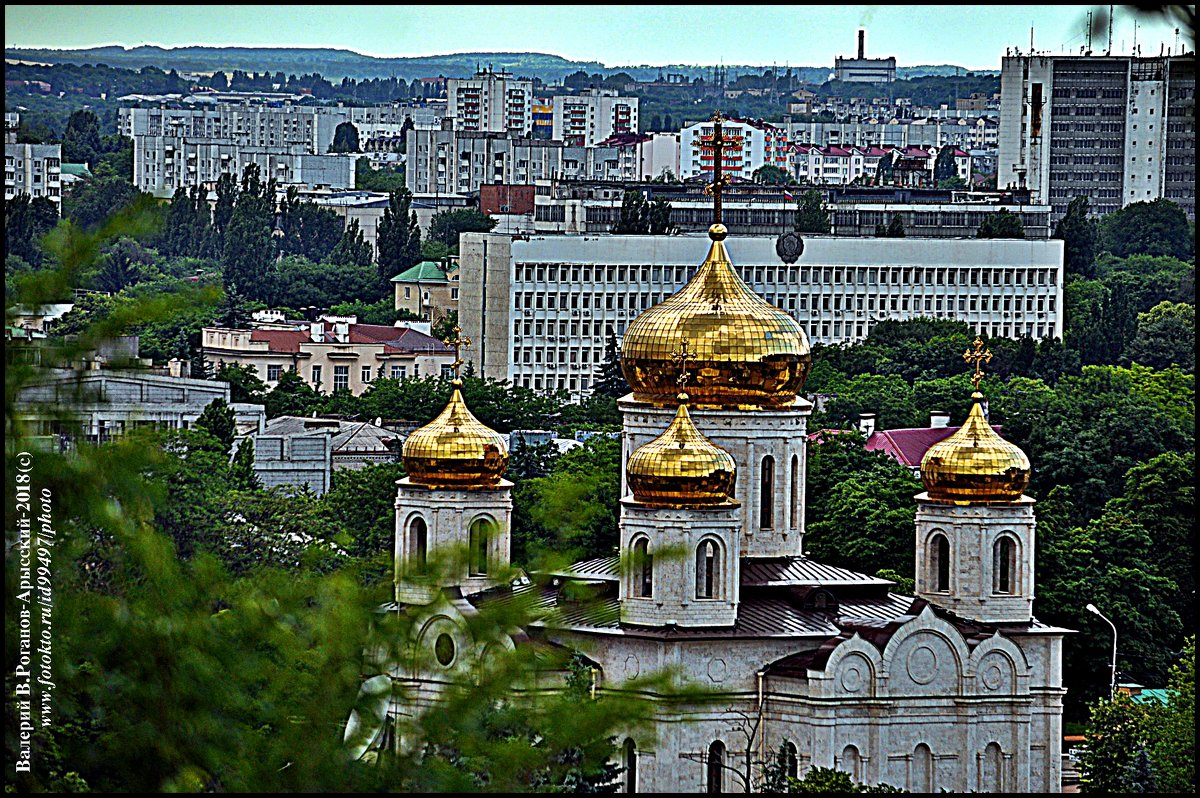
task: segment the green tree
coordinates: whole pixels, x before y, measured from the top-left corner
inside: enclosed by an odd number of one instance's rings
[[[235,490],[248,491],[259,490],[262,486],[254,469],[255,454],[254,449],[254,440],[250,437],[243,437],[237,446],[234,457],[230,467],[230,483]]]
[[[97,271],[92,274],[92,282],[95,288],[102,291],[117,293],[125,288],[154,277],[158,275],[155,254],[128,237],[119,239],[107,247],[105,253],[99,258]]]
[[[52,201],[44,197],[31,198],[28,193],[20,193],[5,202],[5,257],[16,256],[35,266],[41,265],[43,257],[41,242],[42,238],[59,223],[58,212]]]
[[[301,255],[314,262],[321,262],[327,259],[344,234],[342,221],[333,210],[321,207],[312,202],[300,201],[297,187],[289,186],[279,204],[278,225],[281,234],[277,240],[280,253],[284,255]]]
[[[894,214],[886,226],[881,223],[876,226],[875,235],[877,237],[900,238],[905,237],[906,233],[902,215],[898,214]]]
[[[893,150],[888,150],[886,154],[880,158],[879,162],[876,169],[875,182],[876,185],[886,185],[891,182],[893,175],[895,158]]]
[[[1145,744],[1149,721],[1148,708],[1144,705],[1134,704],[1128,696],[1119,693],[1112,701],[1102,700],[1092,706],[1080,768],[1080,792],[1123,793],[1132,792],[1131,776],[1136,758]]]
[[[795,183],[795,178],[784,169],[769,164],[765,164],[752,172],[752,180],[756,183],[768,185],[790,185]]]
[[[266,392],[266,385],[258,376],[255,367],[226,363],[221,361],[212,377],[215,380],[229,383],[231,392],[231,403],[261,403]]]
[[[983,239],[1006,238],[1017,238],[1021,239],[1025,238],[1023,225],[1019,216],[1010,212],[1006,208],[994,213],[987,214],[977,231],[976,237]]]
[[[227,290],[235,289],[251,299],[270,303],[275,251],[273,236],[275,220],[275,179],[262,182],[258,165],[250,162],[244,169],[240,191],[225,233],[222,258],[223,280]]]
[[[613,230],[617,234],[644,234],[649,232],[649,207],[644,195],[639,191],[628,189],[624,193],[618,221]]]
[[[236,418],[233,410],[223,398],[217,398],[208,404],[201,413],[194,426],[209,433],[222,444],[227,455],[231,450],[236,436]]]
[[[389,205],[384,211],[377,228],[376,243],[379,282],[385,291],[391,291],[391,278],[417,264],[420,259],[421,238],[415,211],[411,210],[411,193],[405,188],[399,188],[389,193]]]
[[[276,263],[271,293],[277,306],[297,309],[308,307],[330,308],[334,305],[358,300],[373,301],[381,299],[394,305],[394,300],[380,290],[377,271],[369,265],[348,265],[319,264],[303,256],[286,256]]]
[[[1193,304],[1175,303],[1163,301],[1145,313],[1137,313],[1137,331],[1125,348],[1125,357],[1128,361],[1160,369],[1176,366],[1186,373],[1195,373],[1195,308]]]
[[[1165,256],[1187,259],[1194,257],[1194,232],[1190,227],[1185,213],[1179,205],[1165,198],[1160,198],[1152,201],[1132,203],[1103,217],[1100,222],[1102,248],[1118,257],[1134,255]]]
[[[214,190],[216,197],[213,205],[211,219],[212,240],[208,248],[212,254],[219,257],[224,251],[225,238],[232,218],[239,194],[239,188],[237,176],[231,173],[225,172],[218,176]]]
[[[1195,635],[1187,639],[1180,659],[1172,668],[1167,686],[1168,704],[1164,707],[1152,707],[1149,733],[1150,757],[1154,767],[1159,791],[1165,793],[1193,792],[1195,788],[1195,709],[1196,705],[1195,674]]]
[[[330,264],[340,265],[371,266],[373,258],[371,244],[365,240],[357,219],[351,219],[327,259]]]
[[[63,196],[63,217],[86,230],[95,230],[113,214],[115,210],[131,207],[138,201],[146,201],[149,197],[125,180],[117,177],[97,177],[91,180],[78,182]]]
[[[620,348],[614,331],[610,326],[607,333],[603,362],[597,367],[593,392],[603,395],[618,398],[629,393],[630,387],[624,376],[620,363]]]
[[[262,400],[267,418],[275,418],[281,416],[308,416],[320,409],[322,402],[321,395],[300,376],[295,368],[290,368],[281,374],[275,386],[268,391]]]
[[[62,156],[64,161],[71,163],[83,163],[95,166],[102,149],[99,118],[92,110],[82,109],[71,112],[62,140]]]
[[[1071,200],[1065,214],[1056,224],[1053,237],[1064,241],[1064,264],[1066,273],[1079,275],[1087,279],[1093,279],[1096,275],[1095,261],[1098,236],[1098,223],[1089,217],[1089,199],[1087,195],[1080,195]]]
[[[356,153],[360,152],[358,128],[351,122],[347,121],[338,124],[335,131],[333,140],[329,149],[330,153]]]
[[[939,148],[935,161],[933,171],[933,183],[940,185],[942,182],[958,176],[955,160],[955,153],[956,149],[953,145],[947,144]]]
[[[220,301],[215,309],[213,321],[219,326],[231,329],[249,329],[252,318],[250,306],[245,297],[238,292],[234,286],[230,286],[222,293]]]
[[[672,207],[669,201],[664,198],[656,198],[649,203],[647,210],[647,232],[652,235],[661,235],[669,233],[672,229],[670,221]]]
[[[354,557],[373,557],[391,553],[394,545],[396,524],[395,483],[406,475],[402,463],[381,463],[356,470],[341,469],[334,472],[330,490],[322,499],[334,515],[343,521],[353,538],[347,549]]]
[[[461,209],[450,209],[435,213],[431,220],[427,240],[437,241],[445,245],[452,251],[457,251],[460,234],[466,232],[490,232],[497,224],[496,220],[474,208],[463,208]]]
[[[795,213],[794,228],[796,232],[805,233],[828,234],[830,230],[829,212],[824,206],[821,193],[815,189],[809,189],[797,202],[797,209]]]

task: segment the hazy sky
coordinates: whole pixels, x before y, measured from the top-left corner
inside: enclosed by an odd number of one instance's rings
[[[1085,25],[1088,8],[1107,11],[1108,5],[880,6],[744,5],[730,3],[722,6],[621,5],[475,6],[439,5],[373,6],[351,5],[226,6],[184,5],[5,5],[5,47],[79,48],[101,45],[216,45],[334,47],[377,56],[410,56],[483,51],[533,51],[602,62],[607,66],[680,63],[831,65],[835,56],[854,56],[858,27],[867,28],[867,57],[896,56],[899,65],[953,64],[972,69],[997,69],[1007,46],[1028,50],[1032,26],[1036,49],[1077,53],[1086,42]],[[1158,54],[1161,44],[1169,50],[1175,42],[1175,24],[1156,17],[1139,16],[1137,38],[1143,55]],[[1112,50],[1125,54],[1133,50],[1135,14],[1128,7],[1116,6]],[[1107,31],[1092,49],[1104,51]]]

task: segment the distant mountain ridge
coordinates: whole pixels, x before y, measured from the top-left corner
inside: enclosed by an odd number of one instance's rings
[[[336,48],[292,48],[192,46],[172,48],[144,45],[131,48],[112,46],[78,49],[5,48],[6,59],[58,64],[95,65],[136,69],[148,66],[185,72],[248,71],[293,74],[319,73],[327,80],[388,78],[395,77],[408,81],[428,77],[470,77],[479,67],[505,71],[554,84],[578,70],[607,76],[623,72],[642,82],[670,74],[683,74],[687,80],[713,77],[713,65],[607,66],[597,61],[578,61],[547,53],[513,52],[452,53],[447,55],[384,58]],[[897,67],[897,78],[966,73],[965,69],[951,65]],[[799,81],[821,84],[828,80],[832,67],[790,66]],[[787,67],[777,65],[724,65],[728,78],[747,73],[759,74],[774,67],[782,73]],[[975,74],[999,73],[995,70],[975,70]]]

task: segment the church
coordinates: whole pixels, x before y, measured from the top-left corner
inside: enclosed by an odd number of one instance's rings
[[[812,361],[807,335],[793,318],[753,293],[733,268],[719,214],[719,179],[709,255],[681,291],[643,313],[625,330],[620,362],[632,392],[618,401],[623,420],[619,554],[506,583],[493,576],[510,566],[511,482],[503,478],[508,453],[504,438],[475,420],[456,385],[445,411],[406,440],[396,500],[396,610],[417,614],[411,644],[430,655],[408,669],[380,663],[364,690],[400,685],[428,707],[458,666],[486,655],[495,641],[474,641],[468,617],[486,602],[526,592],[545,615],[500,643],[511,648],[526,633],[582,652],[594,665],[596,690],[619,690],[624,682],[671,666],[691,682],[721,694],[721,700],[699,707],[660,703],[651,733],[618,741],[625,792],[746,792],[737,767],[749,751],[755,761],[768,761],[782,750],[791,776],[816,766],[843,770],[860,784],[890,784],[914,792],[1061,792],[1063,630],[1033,617],[1035,502],[1023,493],[1031,469],[1026,455],[987,424],[981,404],[981,341],[963,357],[975,365],[973,405],[959,431],[930,448],[923,460],[914,534],[915,596],[899,595],[890,581],[814,561],[804,555],[807,422],[813,408],[802,392]],[[470,553],[460,573],[444,573],[436,580],[412,578],[435,553],[460,548]],[[603,611],[583,613],[556,611],[572,583],[587,586]],[[398,743],[380,732],[356,752]],[[388,713],[420,711],[389,705]]]

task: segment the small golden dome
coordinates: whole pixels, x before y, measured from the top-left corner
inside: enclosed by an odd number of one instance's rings
[[[674,401],[680,362],[671,356],[684,340],[694,356],[686,365],[695,377],[688,390],[696,404],[715,406],[745,405],[777,407],[791,403],[803,386],[811,366],[811,352],[807,336],[795,319],[755,294],[737,274],[722,243],[728,234],[724,225],[714,224],[708,232],[712,243],[706,259],[689,282],[673,296],[639,315],[628,327],[622,340],[621,367],[636,399],[662,406]]]
[[[679,507],[728,504],[735,485],[736,465],[732,455],[711,442],[693,425],[686,406],[687,394],[679,394],[680,403],[676,416],[662,435],[637,449],[629,459],[626,472],[629,487],[637,501],[654,506]]]
[[[440,415],[427,425],[417,430],[405,440],[402,453],[404,465],[411,482],[432,487],[463,488],[496,486],[504,474],[508,460],[508,447],[504,437],[477,421],[466,405],[461,394],[462,380],[454,379],[450,400]]]
[[[1022,450],[999,436],[984,417],[981,406],[982,394],[977,391],[972,394],[973,405],[962,427],[947,438],[930,447],[921,461],[921,477],[930,500],[959,503],[994,502],[1012,502],[1020,499],[1030,478],[1030,462]]]

